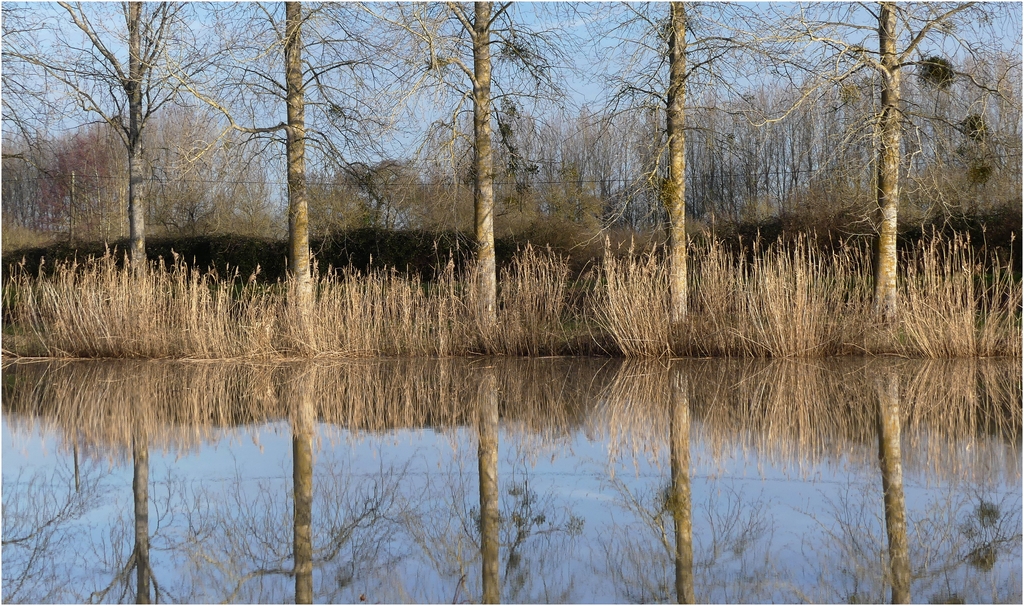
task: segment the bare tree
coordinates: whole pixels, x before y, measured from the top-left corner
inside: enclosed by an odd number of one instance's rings
[[[467,13],[458,5],[452,5],[452,10],[471,36],[473,55],[473,72],[469,76],[473,87],[475,172],[474,191],[474,223],[477,248],[478,317],[486,327],[496,323],[497,282],[494,248],[494,216],[493,161],[491,147],[491,80],[490,31],[493,20],[491,2],[475,2],[474,20],[469,21]],[[494,17],[498,16],[509,7],[508,3],[501,5]]]
[[[877,199],[880,212],[879,228],[874,268],[875,306],[887,317],[892,317],[896,307],[896,251],[898,187],[900,156],[900,98],[901,86],[900,59],[896,51],[897,35],[896,9],[894,3],[880,3],[878,18],[879,53],[880,61],[877,67],[881,75],[882,85],[880,94],[881,112],[879,119],[879,144],[877,154]]]
[[[387,45],[382,36],[371,41],[364,30],[364,12],[345,4],[285,2],[282,6],[249,4],[210,7],[219,52],[210,60],[214,67],[201,77],[178,76],[188,91],[223,115],[227,129],[249,135],[255,143],[283,142],[288,189],[289,250],[288,268],[297,288],[297,302],[308,301],[312,292],[306,164],[311,151],[317,163],[343,165],[362,150],[378,151],[380,134],[390,123],[390,115],[371,93],[364,94],[373,86],[376,44]],[[284,104],[285,120],[275,122],[271,116],[278,114]]]
[[[370,5],[366,9],[406,38],[399,48],[401,62],[411,67],[405,84],[411,90],[409,101],[414,105],[420,92],[432,91],[455,99],[447,104],[444,100],[432,110],[443,116],[433,122],[428,138],[444,138],[452,166],[456,166],[462,116],[467,102],[471,101],[473,117],[472,151],[473,155],[472,176],[474,187],[474,228],[477,253],[476,276],[478,320],[485,332],[496,323],[497,281],[494,252],[494,155],[492,149],[493,100],[515,98],[538,101],[555,98],[560,94],[554,77],[558,62],[565,57],[554,33],[536,25],[527,27],[517,15],[521,9],[513,3],[476,2],[471,9],[467,4],[450,2],[442,4],[401,4],[384,11]]]
[[[0,73],[2,114],[4,137],[2,159],[19,159],[28,164],[33,164],[29,151],[39,153],[38,149],[27,149],[42,138],[38,132],[48,130],[54,110],[47,96],[47,87],[38,85],[32,65],[19,60],[20,47],[14,42],[31,36],[33,31],[39,27],[38,19],[33,15],[31,5],[8,3],[3,9],[0,31],[5,43],[0,47],[3,69]],[[12,145],[18,139],[19,146]]]
[[[168,236],[191,236],[228,233],[268,236],[274,223],[269,195],[270,185],[266,173],[266,158],[256,146],[246,144],[246,135],[236,132],[222,133],[218,115],[207,107],[194,105],[169,107],[150,125],[144,142],[153,177],[149,192],[147,222],[150,234],[156,234],[158,229]]]
[[[286,90],[287,122],[285,130],[287,137],[286,149],[287,159],[289,250],[289,270],[296,283],[300,305],[308,303],[312,295],[312,283],[310,271],[310,258],[305,166],[305,101],[302,62],[302,10],[300,2],[286,2],[286,20],[284,40],[284,51]]]
[[[171,57],[179,70],[189,74],[201,68],[197,46],[183,43],[186,5],[166,2],[154,3],[124,2],[116,12],[110,5],[94,5],[88,8],[81,3],[60,2],[64,15],[43,11],[5,12],[5,19],[14,18],[20,22],[5,31],[5,62],[13,61],[25,67],[24,77],[58,84],[59,90],[44,98],[46,102],[58,105],[65,114],[80,113],[95,115],[118,133],[127,151],[127,171],[129,176],[128,213],[132,267],[136,275],[145,269],[145,219],[143,133],[150,118],[162,107],[177,98],[180,85],[166,71],[167,58]],[[39,94],[20,99],[20,104],[40,102]],[[32,90],[27,83],[21,90]]]
[[[660,117],[664,111],[664,129],[654,141],[645,175],[646,180],[656,184],[659,198],[667,216],[669,275],[670,323],[677,327],[687,314],[686,203],[686,112],[688,88],[713,82],[721,84],[723,72],[737,77],[736,65],[728,68],[721,64],[739,49],[752,46],[742,30],[747,15],[733,7],[703,7],[699,10],[674,1],[665,16],[653,6],[623,5],[619,13],[608,17],[593,33],[602,54],[609,54],[606,79],[612,94],[605,100],[610,114],[639,112]],[[608,38],[619,38],[621,48],[609,53],[606,47]]]
[[[896,245],[898,207],[900,202],[900,170],[907,162],[902,137],[907,120],[907,108],[903,96],[903,69],[916,66],[922,76],[939,65],[951,65],[947,59],[930,52],[929,48],[961,50],[971,55],[981,49],[984,39],[970,36],[978,29],[975,24],[991,22],[993,9],[976,3],[936,3],[920,4],[881,2],[875,5],[855,8],[850,5],[829,4],[801,8],[790,20],[805,38],[817,44],[818,67],[830,66],[822,70],[828,82],[844,84],[865,68],[872,70],[878,79],[878,105],[874,116],[876,217],[874,221],[877,234],[874,265],[874,305],[881,317],[887,321],[894,320],[897,312]],[[871,27],[867,23],[876,24],[878,52],[869,51]],[[987,86],[984,82],[974,81],[980,86]]]

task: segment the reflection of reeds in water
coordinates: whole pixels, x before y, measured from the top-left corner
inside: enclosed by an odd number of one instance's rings
[[[1021,472],[1020,447],[1022,420],[1022,385],[1020,368],[1016,362],[997,363],[983,360],[964,360],[955,362],[935,361],[908,365],[912,369],[904,383],[902,414],[904,427],[910,430],[911,445],[920,442],[922,447],[904,452],[904,459],[914,466],[936,472],[944,471],[958,475],[972,474],[974,480],[997,479],[1002,475],[1006,480],[1019,479]],[[1003,450],[992,450],[978,447],[989,436],[1000,436],[1010,447]]]
[[[276,408],[277,396],[271,374],[256,366],[197,363],[191,364],[152,362],[101,362],[83,363],[41,363],[8,365],[4,370],[3,394],[5,419],[13,428],[25,423],[49,426],[74,439],[81,448],[100,454],[123,456],[130,451],[133,439],[140,432],[147,435],[153,448],[188,449],[209,438],[216,428],[237,426],[267,420],[266,411]]]
[[[293,362],[273,364],[230,364],[209,362],[123,361],[27,363],[10,364],[4,369],[3,404],[8,423],[15,427],[42,423],[77,439],[79,446],[100,451],[126,451],[139,431],[149,435],[154,448],[186,449],[212,437],[217,430],[289,420],[306,426],[311,420],[349,430],[376,432],[407,428],[444,429],[472,425],[478,403],[476,380],[483,367],[491,367],[496,376],[499,406],[506,431],[537,436],[544,444],[562,440],[577,427],[603,389],[601,369],[610,362],[602,359],[543,359],[497,358],[432,360],[396,358],[387,360],[331,362]]]
[[[729,361],[674,361],[670,364],[630,362],[623,364],[597,414],[589,422],[606,436],[613,459],[623,455],[657,455],[668,446],[670,377],[674,371],[686,374],[695,437],[699,437],[714,460],[729,452],[754,453],[759,461],[800,466],[841,459],[874,467],[876,456],[877,397],[872,378],[884,369],[900,375],[904,465],[932,477],[1020,481],[1021,373],[1015,361],[923,362],[864,359],[811,362],[739,360]]]
[[[596,424],[607,429],[613,457],[623,454],[637,454],[641,451],[654,458],[667,446],[671,409],[668,403],[671,377],[675,373],[684,373],[695,431],[715,456],[734,448],[758,452],[779,461],[818,460],[827,446],[834,443],[837,421],[851,431],[839,434],[843,442],[868,440],[873,434],[870,409],[854,405],[837,412],[835,406],[844,392],[858,398],[856,386],[845,383],[846,377],[824,364],[795,362],[744,360],[714,361],[675,360],[669,363],[630,362],[625,364],[613,383]]]
[[[912,362],[862,358],[808,362],[742,360],[649,362],[562,358],[548,360],[495,358],[427,360],[402,359],[266,364],[233,364],[190,362],[15,363],[4,368],[3,410],[12,428],[42,423],[102,452],[127,452],[134,435],[143,430],[154,448],[186,449],[208,439],[221,429],[293,419],[299,409],[321,424],[320,436],[330,435],[332,426],[358,433],[410,428],[474,427],[479,397],[476,384],[485,366],[494,376],[503,431],[542,448],[564,443],[581,430],[592,439],[607,441],[611,456],[655,454],[668,447],[670,420],[669,397],[672,373],[685,372],[695,445],[702,442],[711,457],[737,450],[757,454],[761,459],[794,466],[842,459],[874,465],[877,407],[873,378],[885,368],[900,375],[904,465],[910,470],[946,477],[1004,477],[1015,480],[1020,477],[1021,373],[1015,361]]]
[[[614,460],[624,451],[654,455],[667,443],[669,427],[668,418],[668,393],[670,381],[667,365],[659,362],[643,363],[626,360],[619,369],[609,387],[606,397],[602,399],[597,415],[588,420],[588,433],[598,436],[605,432],[609,447],[609,454]]]
[[[180,263],[156,266],[137,281],[118,268],[112,256],[59,266],[50,277],[31,277],[15,269],[6,283],[3,298],[7,351],[22,356],[110,358],[193,358],[202,359],[298,357],[451,356],[483,353],[536,356],[603,352],[630,358],[666,357],[670,355],[741,357],[815,357],[869,353],[898,353],[908,357],[1021,356],[1021,284],[1004,264],[977,256],[963,238],[928,240],[906,255],[899,293],[901,315],[894,326],[880,326],[872,313],[869,252],[866,247],[840,247],[828,253],[804,239],[765,247],[755,241],[751,250],[736,255],[715,239],[691,245],[690,314],[670,335],[666,267],[657,252],[619,257],[607,251],[602,265],[571,284],[567,260],[527,246],[499,275],[497,324],[481,326],[474,320],[475,283],[459,276],[450,262],[431,283],[393,270],[329,269],[315,280],[315,296],[307,309],[290,306],[289,284],[263,285],[252,279],[198,272]]]

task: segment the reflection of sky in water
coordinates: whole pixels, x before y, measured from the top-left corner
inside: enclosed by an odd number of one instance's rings
[[[879,581],[885,554],[873,553],[862,563],[836,543],[836,537],[851,536],[874,548],[885,549],[880,469],[863,465],[864,457],[834,458],[815,464],[778,465],[739,447],[713,454],[701,437],[701,423],[694,421],[690,436],[695,580],[697,601],[842,601],[853,598],[876,600],[889,596]],[[672,554],[661,546],[658,525],[644,520],[643,508],[655,510],[670,481],[667,447],[655,457],[627,454],[610,464],[608,443],[577,432],[559,444],[543,445],[520,428],[504,429],[499,440],[500,506],[504,514],[502,558],[507,558],[516,531],[510,521],[525,492],[534,494],[530,514],[543,516],[520,546],[517,563],[502,562],[504,600],[599,602],[672,600]],[[319,520],[338,505],[324,500],[323,485],[342,477],[352,486],[365,488],[381,478],[382,470],[397,469],[401,513],[385,522],[388,526],[372,553],[379,561],[315,567],[314,591],[332,584],[330,599],[377,602],[479,600],[480,561],[467,533],[478,506],[476,437],[473,429],[411,430],[356,434],[324,425],[314,449],[314,537]],[[1021,600],[1020,483],[993,482],[988,486],[949,482],[908,471],[903,475],[908,519],[911,523],[912,596],[916,602],[954,594],[969,601]],[[284,510],[292,484],[291,437],[287,422],[213,432],[213,439],[185,454],[150,451],[151,531],[166,539],[153,538],[153,574],[169,598],[217,602],[226,597],[188,583],[182,546],[174,543],[187,534],[188,519],[160,512],[170,489],[173,507],[188,509],[202,493],[202,507],[230,507],[232,503],[277,503],[278,538],[290,538],[290,509]],[[82,518],[68,526],[77,537],[66,557],[88,553],[122,524],[125,553],[131,550],[132,469],[128,462],[82,462],[102,475],[103,498]],[[35,429],[11,431],[5,419],[3,426],[4,506],[34,473],[71,478],[72,455],[54,435]],[[960,563],[950,566],[949,553],[943,553],[941,532],[962,533],[980,498],[999,504],[1017,534],[988,571]],[[110,582],[111,571],[54,561],[76,584],[57,596],[70,601]],[[291,600],[292,577],[276,574],[253,582],[257,588],[240,599]],[[445,545],[414,542],[410,527]],[[4,566],[5,600],[14,571]],[[945,528],[928,527],[928,519],[937,519]],[[569,531],[573,519],[582,519],[582,527]],[[671,516],[663,517],[671,541]]]

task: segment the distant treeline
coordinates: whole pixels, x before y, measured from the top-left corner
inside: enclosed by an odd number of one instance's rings
[[[364,229],[338,230],[311,240],[311,250],[321,272],[329,268],[351,267],[363,272],[373,269],[393,269],[431,280],[452,261],[457,273],[473,258],[472,234],[453,231]],[[213,269],[227,277],[237,272],[244,280],[255,274],[258,281],[272,283],[285,278],[287,241],[234,234],[152,238],[147,241],[148,259],[171,264],[176,260],[203,271]],[[993,253],[1020,273],[1021,208],[1008,206],[979,215],[936,218],[922,224],[901,226],[899,244],[901,249],[910,248],[924,236],[966,234],[975,250]],[[825,248],[867,242],[871,235],[855,233],[852,225],[842,224],[816,227],[797,217],[777,217],[761,222],[727,223],[690,235],[697,241],[712,235],[727,247],[737,250],[759,240],[764,245],[810,233],[813,245]],[[577,235],[552,233],[546,230],[495,239],[498,267],[508,266],[517,251],[531,244],[566,257],[573,272],[579,274],[604,255],[604,238],[600,234],[584,239]],[[122,263],[128,244],[127,238],[111,242],[70,242],[66,240],[43,246],[16,249],[2,255],[5,278],[15,266],[21,266],[28,274],[49,273],[61,261],[102,256],[107,250],[118,251]],[[631,248],[639,253],[663,242],[664,238],[659,232],[607,231],[613,249],[625,253]]]

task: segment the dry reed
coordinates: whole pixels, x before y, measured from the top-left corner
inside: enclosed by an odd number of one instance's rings
[[[594,314],[612,339],[619,352],[626,357],[655,357],[670,354],[669,338],[670,332],[668,320],[670,310],[665,266],[657,260],[653,250],[638,257],[634,256],[632,246],[626,258],[620,260],[608,250],[606,241],[605,257],[600,278],[603,289],[599,289],[593,302]]]
[[[1020,323],[1021,283],[1002,265],[977,258],[967,237],[956,237],[949,240],[932,239],[918,244],[908,260],[904,303],[905,309],[901,325],[905,338],[896,341],[899,351],[905,355],[938,358],[1009,355],[1019,357],[1021,353]]]
[[[59,265],[50,276],[30,276],[16,268],[4,283],[4,354],[31,357],[233,359],[237,358],[418,356],[437,357],[483,354],[542,356],[602,352],[630,358],[693,356],[806,358],[867,353],[929,358],[1021,356],[1021,283],[1007,265],[975,253],[966,239],[933,237],[904,256],[899,292],[901,312],[895,324],[878,323],[871,307],[870,252],[867,247],[841,247],[828,253],[805,239],[732,253],[715,239],[690,244],[690,307],[686,322],[671,328],[665,267],[658,250],[620,256],[607,249],[603,264],[575,282],[590,287],[581,304],[569,301],[570,273],[566,259],[527,247],[500,273],[498,322],[484,327],[474,320],[475,281],[462,279],[451,263],[431,282],[392,270],[331,269],[316,275],[315,296],[307,308],[290,305],[292,284],[263,285],[252,277],[200,272],[176,260],[168,267],[158,262],[139,280],[118,268],[113,255]]]

